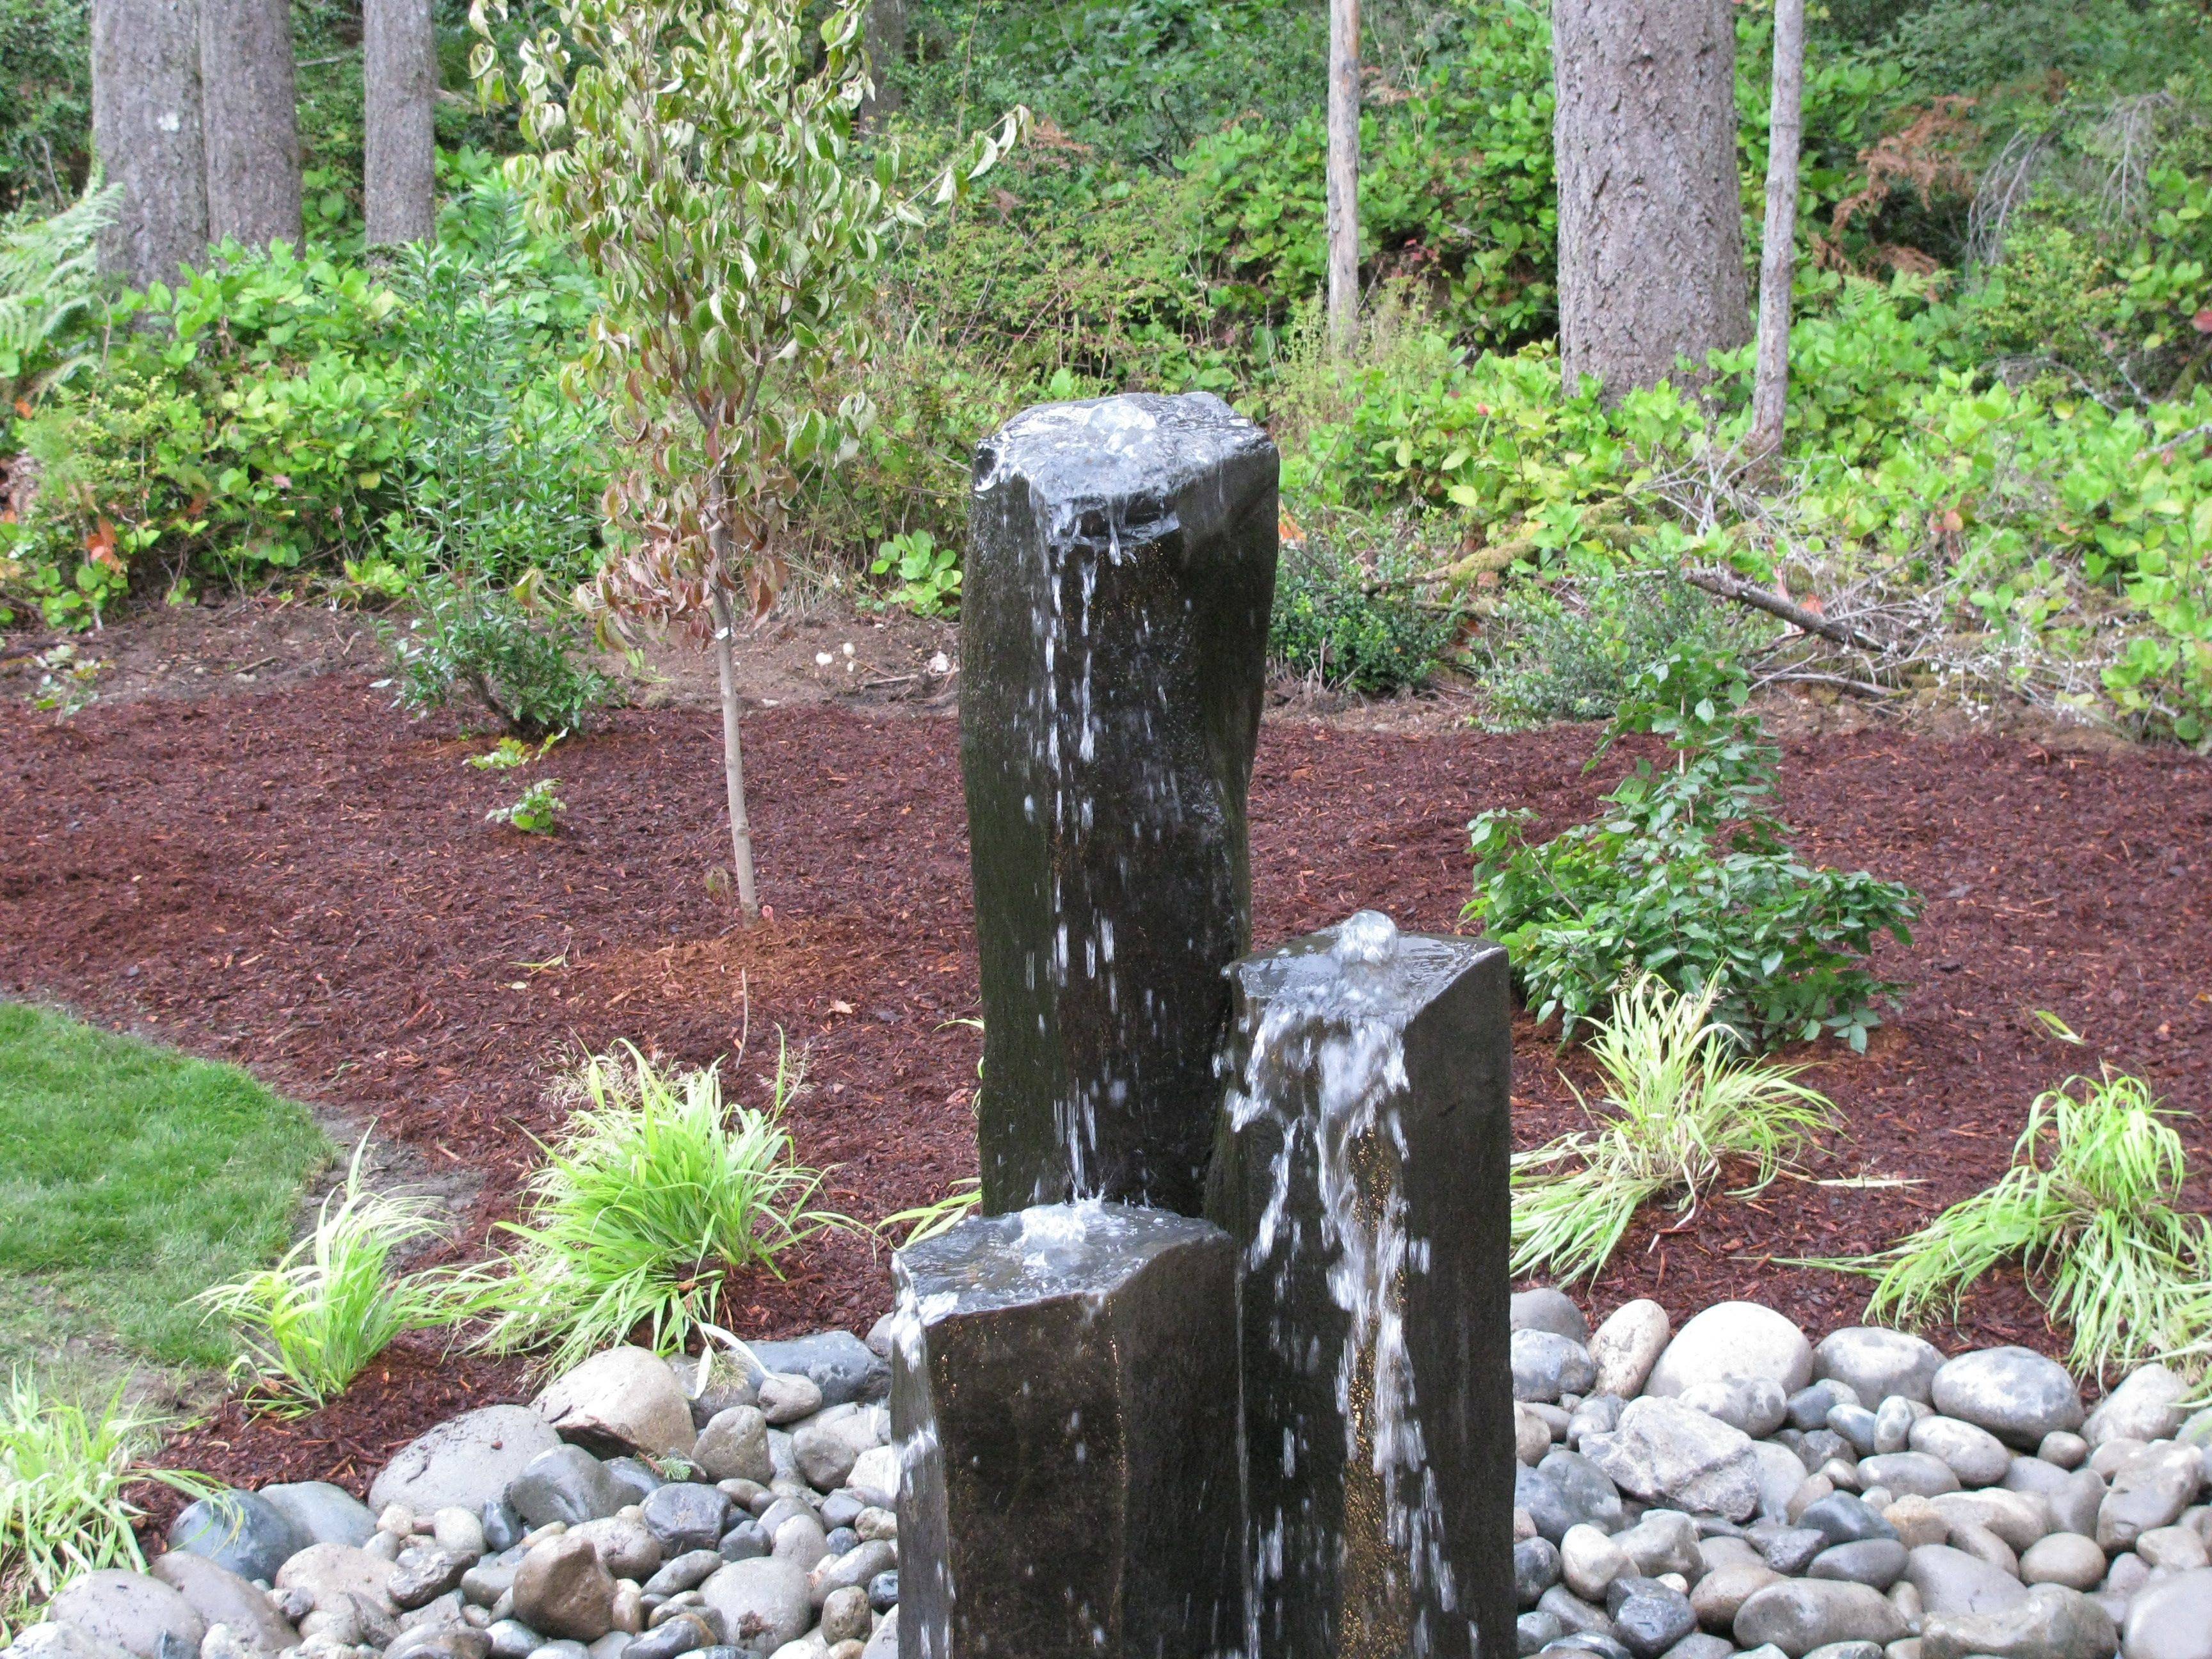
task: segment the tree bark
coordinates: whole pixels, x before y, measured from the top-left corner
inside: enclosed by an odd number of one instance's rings
[[[279,239],[298,246],[302,233],[301,185],[289,0],[200,0],[200,58],[203,71],[209,234],[216,242],[232,239],[252,248]]]
[[[368,243],[378,246],[428,240],[435,230],[434,107],[438,81],[431,0],[363,0],[364,124],[364,202]]]
[[[730,819],[736,880],[742,912],[748,917],[757,916],[759,908],[748,812],[745,801],[733,651],[734,617],[727,595],[717,586],[711,601],[721,708],[726,797]]]
[[[886,79],[893,66],[903,60],[907,44],[908,21],[905,0],[872,0],[865,26],[865,38],[875,91],[856,112],[864,123],[896,110],[902,102],[898,87]]]
[[[1776,0],[1770,118],[1770,150],[1766,176],[1756,365],[1749,449],[1755,455],[1779,449],[1784,434],[1789,375],[1789,349],[1795,268],[1794,240],[1801,162],[1804,61],[1804,0]]]
[[[114,222],[100,235],[100,267],[136,286],[175,280],[180,266],[202,261],[207,245],[208,223],[196,0],[94,0],[90,45],[94,149],[107,180],[122,186],[122,201]]]
[[[1326,227],[1328,246],[1327,324],[1331,349],[1344,353],[1357,345],[1359,321],[1359,229],[1358,191],[1361,89],[1360,64],[1360,0],[1330,0],[1329,56],[1327,106]]]
[[[1736,155],[1733,8],[1728,0],[1553,0],[1554,136],[1558,197],[1558,257],[1562,368],[1571,394],[1586,374],[1601,380],[1608,399],[1673,376],[1678,357],[1686,357],[1698,374],[1709,350],[1740,347],[1750,336]]]

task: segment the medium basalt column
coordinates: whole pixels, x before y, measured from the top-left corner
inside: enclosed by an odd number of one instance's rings
[[[1092,1201],[969,1220],[896,1256],[891,1415],[900,1458],[901,1659],[1194,1659],[1234,1649],[1243,1630],[1238,1583],[1234,1247],[1223,1231],[1199,1218]]]
[[[1514,1461],[1508,1315],[1510,1029],[1505,952],[1489,942],[1400,934],[1386,918],[1369,911],[1334,929],[1237,963],[1229,1088],[1208,1210],[1237,1241],[1248,1659],[1511,1659],[1515,1648],[1510,1520]]]
[[[962,750],[971,842],[986,1035],[979,1135],[984,1210],[994,1213],[1074,1198],[1103,1197],[1198,1213],[1220,1093],[1212,1066],[1228,1018],[1224,967],[1249,948],[1246,798],[1259,717],[1277,550],[1277,453],[1263,432],[1214,397],[1128,396],[1030,409],[978,448],[962,622]]]

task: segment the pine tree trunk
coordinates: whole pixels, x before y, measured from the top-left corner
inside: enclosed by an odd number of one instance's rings
[[[1330,0],[1329,55],[1327,112],[1326,211],[1328,250],[1327,319],[1331,349],[1340,352],[1351,350],[1358,340],[1359,293],[1359,221],[1358,199],[1360,86],[1360,0]]]
[[[279,239],[297,246],[301,237],[301,186],[289,0],[200,0],[200,40],[206,156],[209,234],[216,242],[232,239],[253,248]]]
[[[715,654],[720,684],[727,805],[730,817],[735,874],[741,908],[747,918],[757,915],[759,908],[749,819],[744,793],[733,650],[734,619],[728,597],[717,586],[712,600]]]
[[[1756,367],[1749,450],[1755,455],[1779,449],[1784,434],[1789,375],[1789,349],[1795,268],[1795,231],[1801,161],[1804,60],[1804,0],[1776,0],[1770,118],[1770,152],[1766,175]]]
[[[137,286],[175,280],[180,265],[202,262],[208,242],[208,222],[198,58],[198,23],[196,0],[94,0],[90,42],[94,149],[107,180],[123,187],[119,213],[100,242],[100,268]]]
[[[372,247],[428,240],[434,234],[435,207],[434,105],[438,79],[431,0],[363,0],[364,122],[364,201],[368,242]]]
[[[1729,0],[1553,0],[1554,135],[1558,196],[1558,255],[1562,368],[1570,392],[1588,374],[1602,380],[1608,398],[1673,376],[1677,357],[1687,357],[1699,374],[1707,351],[1741,346],[1750,336],[1736,155],[1733,8]]]

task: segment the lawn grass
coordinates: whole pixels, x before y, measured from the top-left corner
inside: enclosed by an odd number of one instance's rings
[[[331,1144],[303,1107],[278,1097],[236,1067],[199,1060],[24,1005],[0,1002],[0,1381],[12,1364],[28,1361],[40,1371],[111,1369],[88,1355],[191,1369],[223,1366],[234,1355],[230,1338],[192,1298],[212,1285],[267,1265],[287,1248],[304,1186],[334,1157]]]

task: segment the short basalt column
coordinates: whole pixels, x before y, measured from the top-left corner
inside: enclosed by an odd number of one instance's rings
[[[1278,453],[1263,432],[1212,395],[1125,397],[1031,408],[979,447],[962,622],[962,749],[971,842],[986,1034],[979,1133],[984,1210],[996,1213],[1073,1198],[1105,1197],[1198,1213],[1220,1092],[1212,1068],[1229,1013],[1223,968],[1249,948],[1247,792],[1260,712],[1276,561]]]
[[[1238,1575],[1234,1249],[1224,1232],[1200,1218],[1091,1201],[972,1219],[899,1254],[891,1395],[892,1429],[900,1455],[901,1659],[1195,1659],[1233,1648],[1243,1632]]]
[[[1339,927],[1237,963],[1229,1091],[1209,1209],[1238,1242],[1248,1659],[1509,1658],[1515,1652],[1510,1516],[1514,1462],[1508,1318],[1510,1035],[1505,953],[1488,942],[1400,934],[1385,917],[1363,912]]]

